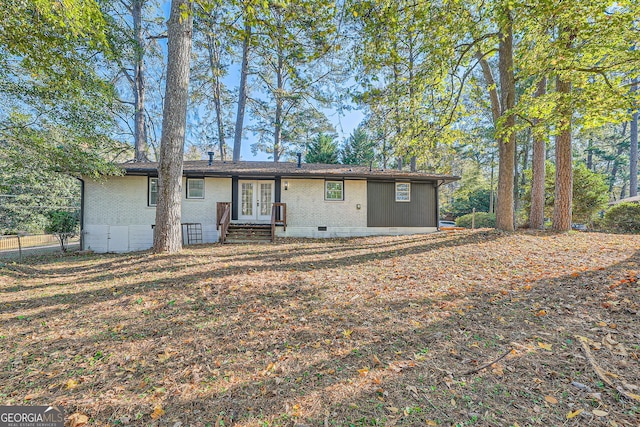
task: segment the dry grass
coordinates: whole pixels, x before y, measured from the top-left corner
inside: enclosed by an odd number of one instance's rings
[[[639,426],[640,404],[633,396],[640,394],[640,287],[638,283],[640,236],[596,234],[505,234],[483,230],[418,236],[311,241],[286,241],[271,245],[213,245],[190,248],[175,256],[155,256],[149,253],[48,257],[21,264],[0,264],[0,404],[61,404],[68,414],[79,412],[90,417],[89,425],[238,426],[491,425],[598,425]],[[585,336],[594,356],[589,362],[577,336]],[[468,373],[510,351],[509,355],[484,370]],[[618,391],[597,376],[593,363],[599,366]]]

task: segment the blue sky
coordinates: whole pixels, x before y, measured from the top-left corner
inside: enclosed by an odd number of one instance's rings
[[[364,119],[364,115],[362,111],[355,109],[344,109],[335,108],[331,109],[322,109],[328,119],[333,125],[336,131],[338,144],[341,145],[342,143],[360,123]],[[264,153],[257,153],[254,155],[251,150],[251,146],[257,137],[250,131],[246,129],[251,123],[251,118],[249,112],[249,107],[245,114],[245,120],[241,154],[241,159],[258,161],[265,160],[270,160],[268,154]],[[236,96],[239,84],[240,72],[239,64],[234,63],[229,67],[228,74],[223,77],[223,82],[230,91]],[[165,19],[169,19],[170,7],[170,1],[163,1],[161,8],[165,15]],[[166,61],[166,40],[161,40],[160,42],[164,51]],[[235,115],[237,104],[232,105],[233,115],[232,119],[235,124]],[[233,146],[233,138],[227,138],[227,145]],[[249,94],[255,97],[257,93]],[[187,137],[187,145],[189,138]]]
[[[365,117],[362,111],[355,109],[348,110],[344,109],[332,108],[334,109],[321,109],[325,114],[329,121],[335,128],[339,145],[346,139]],[[243,139],[241,153],[241,159],[246,160],[263,161],[270,160],[268,154],[264,153],[257,153],[254,155],[251,151],[251,146],[256,138],[251,131],[246,129],[250,124],[249,107],[245,115],[245,129],[243,135]],[[239,84],[240,73],[238,64],[234,64],[229,68],[229,72],[223,79],[224,84],[233,91],[234,96],[237,96],[237,91]],[[227,145],[233,146],[233,138],[227,138]],[[233,118],[235,121],[235,111],[237,104],[233,105],[234,114]],[[251,96],[256,97],[254,92]]]

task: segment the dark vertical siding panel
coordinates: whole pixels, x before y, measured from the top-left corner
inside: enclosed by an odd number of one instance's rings
[[[281,201],[281,177],[276,177],[275,179],[274,198],[274,202],[276,203],[280,203]],[[277,209],[276,212],[276,218],[277,220],[281,220],[281,209]]]
[[[368,217],[367,224],[370,227],[388,226],[389,220],[392,216],[392,207],[390,202],[394,197],[392,190],[394,191],[393,183],[368,181],[367,186],[367,204],[368,208],[367,217]]]
[[[231,199],[232,205],[232,220],[237,220],[238,218],[238,177],[232,177],[232,201]]]
[[[274,190],[275,190],[274,198],[274,202],[277,203],[281,202],[281,177],[276,177],[275,180],[275,186]]]
[[[411,202],[395,202],[395,182],[381,182],[369,181],[367,185],[367,203],[368,207],[367,220],[369,227],[437,227],[436,213],[437,207],[436,190],[432,183],[411,183]]]

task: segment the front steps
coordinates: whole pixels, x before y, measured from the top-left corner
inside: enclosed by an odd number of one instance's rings
[[[267,243],[271,242],[271,224],[235,224],[231,223],[229,226],[225,243]]]

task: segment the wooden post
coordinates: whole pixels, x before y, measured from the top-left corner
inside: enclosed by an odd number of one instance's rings
[[[475,229],[475,214],[476,210],[474,207],[472,210],[472,229]]]
[[[22,250],[20,234],[17,234],[18,243],[19,249],[19,260],[22,261]]]

